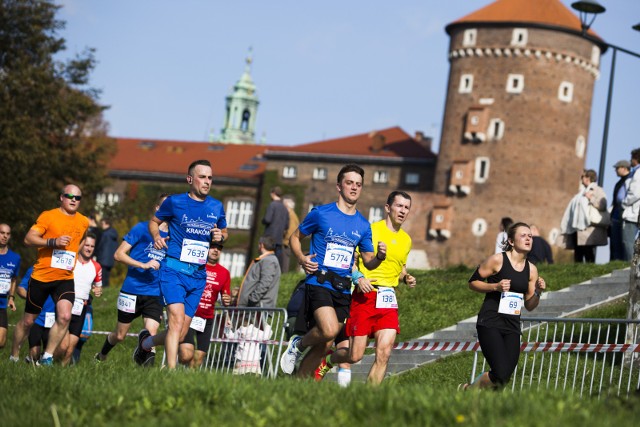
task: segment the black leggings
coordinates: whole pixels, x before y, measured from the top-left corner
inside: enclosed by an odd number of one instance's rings
[[[481,326],[477,326],[478,338],[482,352],[490,367],[489,378],[496,385],[503,385],[508,382],[517,365],[520,352],[520,334],[516,332],[512,332],[495,328],[490,328]]]

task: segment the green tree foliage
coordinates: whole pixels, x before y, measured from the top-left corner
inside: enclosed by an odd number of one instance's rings
[[[13,229],[13,247],[23,253],[21,240],[40,212],[57,206],[60,189],[67,183],[75,183],[82,189],[84,197],[81,210],[86,213],[92,209],[95,196],[106,184],[107,164],[116,147],[107,136],[107,127],[101,116],[105,107],[98,104],[98,92],[88,86],[90,73],[95,65],[94,50],[87,50],[77,57],[67,60],[59,59],[65,49],[65,40],[56,34],[64,27],[64,23],[54,17],[59,7],[48,1],[36,0],[0,0],[0,145],[2,154],[0,158],[0,171],[2,175],[0,221],[9,223]],[[28,251],[28,258],[33,258],[33,251]]]

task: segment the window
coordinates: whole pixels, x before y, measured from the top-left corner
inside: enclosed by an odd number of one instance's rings
[[[559,100],[568,103],[572,101],[573,91],[573,83],[572,83],[564,81],[560,84],[558,91],[558,96]]]
[[[368,219],[370,223],[373,223],[379,221],[383,219],[383,215],[384,213],[383,208],[379,207],[371,207],[369,210],[369,215]]]
[[[289,178],[289,179],[298,177],[297,176],[297,167],[295,166],[284,166],[283,169],[283,175],[282,173],[283,178]]]
[[[475,164],[475,170],[474,179],[476,183],[483,183],[487,181],[489,174],[490,161],[488,157],[477,157]]]
[[[594,45],[592,49],[591,60],[594,66],[598,67],[599,66],[600,58],[600,49],[599,47]]]
[[[420,176],[419,173],[409,172],[405,174],[405,184],[410,185],[418,185],[420,180]]]
[[[231,278],[239,277],[243,276],[246,269],[246,255],[242,253],[234,252],[223,252],[220,257],[220,264],[229,270]]]
[[[583,158],[585,153],[586,145],[586,141],[584,136],[580,135],[578,137],[576,141],[576,145],[575,149],[577,157],[579,158]]]
[[[373,177],[373,182],[375,183],[379,183],[383,184],[388,182],[388,172],[384,171],[375,171]]]
[[[473,88],[473,75],[471,74],[463,74],[461,77],[459,87],[459,93],[471,93]]]
[[[517,28],[515,29],[514,29],[512,34],[511,45],[513,46],[522,47],[527,45],[528,33],[527,29]]]
[[[120,195],[117,193],[99,193],[96,197],[96,204],[99,211],[102,211],[105,207],[109,207],[117,205],[120,201]]]
[[[325,168],[314,168],[313,173],[313,179],[316,180],[326,180],[327,178],[327,169]]]
[[[463,36],[463,46],[466,47],[471,47],[476,45],[477,34],[477,30],[475,29],[468,29],[464,31]]]
[[[524,88],[524,76],[520,74],[509,74],[507,80],[506,91],[509,93],[521,93]]]
[[[225,211],[228,228],[245,229],[250,229],[252,223],[253,209],[253,201],[230,200],[227,203]]]
[[[477,218],[472,224],[472,226],[471,230],[473,235],[477,237],[480,237],[487,233],[487,224],[485,220],[481,218]]]
[[[490,140],[499,140],[503,138],[504,132],[504,128],[505,126],[503,121],[495,118],[490,120],[489,124],[488,135]]]

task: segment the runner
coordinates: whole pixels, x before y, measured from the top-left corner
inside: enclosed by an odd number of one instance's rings
[[[9,249],[8,245],[11,235],[11,229],[9,225],[5,223],[0,223],[0,349],[4,348],[7,336],[8,324],[7,307],[14,311],[16,310],[14,298],[16,289],[17,275],[19,271],[21,258],[18,254]]]
[[[74,271],[78,249],[82,247],[89,222],[87,217],[77,212],[80,206],[82,195],[80,189],[75,185],[66,185],[60,195],[60,207],[43,212],[28,232],[24,241],[27,246],[38,248],[38,256],[29,285],[24,315],[15,328],[12,350],[12,360],[17,360],[21,344],[42,309],[47,297],[51,295],[56,305],[56,320],[49,333],[49,341],[40,360],[41,365],[49,366],[53,364],[53,353],[68,331],[73,303],[75,299],[74,284]]]
[[[214,310],[216,301],[220,295],[222,304],[226,307],[231,305],[230,275],[229,271],[219,263],[221,252],[224,246],[217,242],[212,242],[208,254],[206,268],[206,285],[197,310],[184,341],[180,343],[180,363],[193,368],[199,368],[202,364],[205,356],[209,350],[210,342],[214,321]],[[197,338],[197,350],[194,345]]]
[[[95,360],[99,362],[106,360],[109,353],[116,345],[124,340],[134,319],[142,316],[145,329],[155,335],[159,327],[162,316],[162,302],[160,297],[159,274],[160,263],[165,257],[166,249],[155,249],[153,239],[149,231],[149,222],[145,221],[137,224],[125,235],[114,255],[115,260],[128,266],[128,270],[117,301],[117,324],[115,330],[108,334],[100,352],[95,355]],[[162,238],[168,237],[168,225],[162,222],[159,226],[159,233]],[[161,194],[156,202],[154,212],[158,210],[169,194]],[[145,362],[144,366],[153,366],[155,359],[155,347]]]
[[[188,193],[168,196],[149,223],[149,230],[154,240],[154,248],[159,249],[167,248],[167,255],[161,266],[160,275],[161,294],[168,311],[168,329],[153,336],[145,329],[140,332],[138,346],[134,352],[134,360],[140,365],[145,363],[153,346],[166,344],[167,364],[170,369],[176,368],[179,343],[186,335],[206,284],[206,273],[205,269],[210,241],[223,243],[227,236],[225,213],[221,202],[208,195],[213,181],[211,163],[207,160],[199,160],[193,162],[188,169],[187,182],[190,187]],[[169,238],[163,238],[159,232],[159,225],[166,221],[169,226]]]
[[[307,274],[306,281],[306,295],[308,331],[303,337],[293,336],[280,361],[281,368],[285,374],[292,374],[301,359],[298,376],[303,377],[311,376],[343,327],[343,323],[348,316],[351,299],[351,270],[353,263],[354,249],[359,248],[365,266],[372,270],[378,267],[386,257],[386,246],[384,242],[379,242],[376,254],[372,241],[370,224],[355,208],[363,186],[364,170],[356,165],[350,163],[341,169],[337,177],[338,202],[313,208],[290,238],[290,246],[299,263]],[[307,256],[302,251],[301,242],[307,235],[311,237],[310,252]],[[308,348],[306,357],[302,356]]]

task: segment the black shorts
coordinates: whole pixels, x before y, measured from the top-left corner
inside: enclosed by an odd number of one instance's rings
[[[72,305],[75,299],[75,285],[73,279],[48,282],[41,282],[30,277],[27,296],[25,307],[25,312],[32,314],[39,314],[47,298],[51,296],[55,304],[61,300],[68,300]]]
[[[333,307],[335,311],[339,323],[343,324],[349,316],[350,305],[351,301],[351,294],[346,294],[325,288],[321,286],[306,284],[306,294],[305,303],[306,319],[309,330],[316,325],[315,319],[313,315],[318,308],[325,307]]]
[[[182,343],[194,345],[194,340],[197,339],[197,345],[196,347],[199,351],[207,353],[209,349],[213,326],[213,319],[206,319],[206,323],[203,332],[196,331],[190,327]]]
[[[85,300],[85,304],[82,311],[81,315],[72,315],[72,317],[69,326],[69,333],[75,336],[80,337],[83,328],[88,307],[89,307],[88,303]]]
[[[50,328],[46,328],[38,324],[34,323],[31,328],[29,334],[28,341],[29,339],[29,347],[32,348],[40,345],[43,350],[46,346],[48,341],[49,332]]]
[[[1,309],[0,310],[0,328],[4,328],[7,329],[8,327],[8,320],[7,309],[5,308]]]
[[[137,295],[121,291],[121,294],[136,297],[136,304],[134,313],[125,312],[119,309],[118,312],[118,322],[125,324],[130,324],[135,319],[141,316],[145,318],[149,318],[159,323],[161,323],[163,308],[161,297],[157,296]]]

